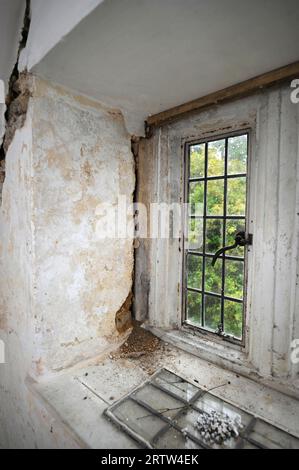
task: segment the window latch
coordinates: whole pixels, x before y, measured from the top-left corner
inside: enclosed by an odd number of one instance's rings
[[[252,245],[253,236],[252,234],[248,234],[247,238],[246,235],[244,231],[238,231],[235,236],[235,240],[234,244],[224,247],[218,250],[213,257],[212,262],[212,266],[214,266],[218,258],[224,253],[229,250],[235,249],[238,246]]]

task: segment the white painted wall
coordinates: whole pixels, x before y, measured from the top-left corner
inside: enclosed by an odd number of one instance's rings
[[[138,196],[140,202],[162,202],[170,203],[183,201],[183,174],[184,166],[182,141],[201,138],[233,129],[248,127],[252,128],[252,148],[250,176],[250,203],[249,232],[253,233],[253,245],[250,249],[247,310],[247,343],[244,349],[233,348],[228,344],[197,339],[198,353],[203,357],[240,372],[254,373],[264,378],[273,378],[285,385],[299,387],[298,364],[292,364],[290,359],[292,339],[299,338],[298,279],[298,232],[299,212],[298,197],[299,181],[298,177],[299,159],[299,106],[290,101],[290,88],[288,84],[277,88],[273,88],[250,97],[220,106],[216,106],[207,111],[190,116],[156,130],[152,140],[144,142],[140,149],[139,159],[140,189]],[[137,250],[136,270],[135,303],[137,315],[141,318],[147,308],[149,324],[169,330],[181,327],[182,301],[182,239],[142,241],[141,248]],[[143,298],[146,286],[150,286],[146,305]],[[187,337],[180,342],[188,344]],[[194,338],[188,342],[194,346]]]
[[[102,221],[96,211],[97,204],[107,201],[115,202],[119,192],[131,199],[135,184],[134,166],[130,138],[125,129],[123,118],[117,111],[105,108],[94,102],[33,77],[31,88],[33,96],[30,100],[25,125],[21,130],[17,130],[6,157],[6,172],[0,218],[0,337],[5,343],[6,363],[0,365],[0,446],[63,446],[70,435],[58,443],[60,431],[50,433],[50,425],[44,411],[38,411],[38,405],[24,384],[28,375],[40,379],[86,359],[95,357],[110,348],[114,348],[126,337],[116,333],[115,314],[122,305],[131,289],[133,262],[133,248],[131,239],[102,240],[97,238],[96,225]],[[44,421],[43,429],[39,429],[40,420]]]
[[[21,71],[27,68],[29,70],[35,65],[58,43],[87,15],[104,0],[53,0],[49,1],[45,0],[31,0],[31,20],[30,31],[26,47],[21,54],[19,64],[19,68]]]

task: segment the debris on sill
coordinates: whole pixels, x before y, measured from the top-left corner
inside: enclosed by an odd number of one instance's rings
[[[141,322],[133,320],[133,329],[126,341],[113,356],[116,358],[118,357],[123,358],[138,358],[149,353],[156,351],[159,346],[161,341],[151,333],[141,327]]]
[[[151,375],[162,365],[162,358],[166,355],[171,356],[171,349],[166,346],[168,345],[159,339],[150,332],[141,327],[142,323],[135,320],[133,320],[133,328],[131,333],[124,344],[116,351],[110,354],[110,359],[115,360],[123,359],[138,360],[140,367],[150,375]]]
[[[211,412],[206,412],[201,415],[194,424],[194,427],[199,431],[202,438],[206,443],[210,443],[221,444],[226,441],[232,438],[237,438],[239,434],[243,427],[241,423],[241,419],[238,415],[235,419],[230,418],[227,414],[223,414],[218,412],[214,410],[209,411]]]

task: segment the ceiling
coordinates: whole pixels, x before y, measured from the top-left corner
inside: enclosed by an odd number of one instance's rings
[[[180,0],[104,0],[94,11],[83,20],[32,69],[38,73],[61,84],[98,99],[106,104],[118,107],[124,112],[130,133],[142,134],[144,120],[149,114],[153,114],[295,61],[299,59],[299,0]]]
[[[22,50],[19,62],[19,69],[22,70],[26,68],[30,69],[36,64],[85,17],[99,5],[103,0],[30,0],[30,6],[31,20],[29,33],[25,49]]]
[[[18,46],[25,7],[25,3],[24,0],[0,0],[0,45],[1,43],[0,52],[0,79],[4,80],[6,84],[17,59]]]

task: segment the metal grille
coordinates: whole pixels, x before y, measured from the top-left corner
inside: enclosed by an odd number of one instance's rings
[[[246,252],[244,247],[239,247],[233,251],[222,254],[213,268],[211,264],[213,256],[218,249],[232,243],[234,234],[240,230],[246,230],[246,212],[248,141],[248,132],[242,132],[215,139],[186,144],[187,162],[186,197],[189,206],[187,243],[185,249],[185,275],[184,318],[186,323],[239,341],[243,341],[244,319],[244,301],[245,267]]]

